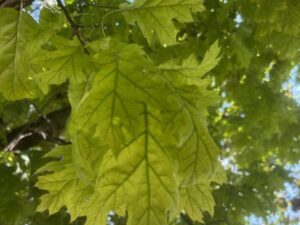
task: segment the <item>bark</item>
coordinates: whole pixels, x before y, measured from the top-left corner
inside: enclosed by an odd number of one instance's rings
[[[8,145],[1,147],[7,151],[22,150],[26,150],[37,145],[42,141],[46,141],[61,145],[70,143],[64,140],[59,137],[65,127],[68,118],[70,114],[70,106],[62,109],[58,110],[41,117],[36,121],[30,124],[25,125],[12,130],[11,132],[7,134],[7,139]]]

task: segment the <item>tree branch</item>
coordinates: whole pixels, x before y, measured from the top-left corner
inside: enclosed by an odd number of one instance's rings
[[[58,7],[61,9],[69,23],[71,27],[73,33],[77,38],[83,47],[86,54],[89,54],[88,50],[86,48],[86,44],[85,40],[81,37],[80,30],[80,26],[75,23],[75,22],[70,15],[68,11],[64,5],[61,0],[57,0]]]
[[[26,124],[13,130],[7,134],[7,138],[8,144],[5,146],[1,146],[5,151],[24,150],[28,149],[38,144],[42,141],[46,141],[61,145],[70,144],[70,142],[63,140],[59,136],[64,129],[67,120],[70,114],[70,106],[65,108],[61,109],[48,114],[48,115],[40,117],[37,121],[30,124]]]

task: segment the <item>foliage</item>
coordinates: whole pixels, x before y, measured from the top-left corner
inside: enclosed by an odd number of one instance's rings
[[[300,19],[298,13],[300,6],[297,0],[274,1],[266,0],[234,1],[204,0],[136,0],[131,2],[123,0],[75,0],[62,2],[58,0],[55,6],[45,5],[36,17],[33,6],[20,10],[0,7],[0,147],[4,150],[0,156],[0,192],[4,197],[0,204],[0,224],[83,224],[92,225],[105,224],[109,219],[116,224],[136,225],[191,224],[246,224],[246,216],[253,215],[266,219],[272,212],[282,216],[277,200],[285,182],[293,183],[286,165],[299,163],[299,107],[292,91],[286,88],[292,70],[296,77],[299,60]],[[8,210],[16,203],[18,210],[14,211]],[[277,222],[286,223],[286,217]]]

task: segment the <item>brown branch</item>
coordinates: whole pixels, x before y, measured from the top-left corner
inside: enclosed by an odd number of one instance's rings
[[[8,144],[2,147],[7,151],[21,150],[25,150],[37,145],[42,141],[50,142],[61,145],[70,144],[70,142],[63,140],[59,136],[64,129],[67,120],[70,114],[70,106],[65,108],[61,109],[48,114],[48,115],[40,117],[38,120],[30,124],[25,125],[12,130],[11,132],[7,134],[7,138]]]
[[[81,37],[80,30],[80,26],[76,24],[74,20],[73,20],[65,6],[62,2],[61,0],[57,0],[58,7],[61,9],[70,25],[73,33],[77,38],[83,47],[86,54],[90,54],[89,53],[86,47],[86,43],[84,39]]]

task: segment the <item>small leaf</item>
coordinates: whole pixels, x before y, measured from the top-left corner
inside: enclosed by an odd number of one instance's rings
[[[38,67],[41,67],[39,72],[35,75],[36,80],[37,80],[39,85],[44,92],[47,93],[49,85],[60,84],[64,82],[68,79],[70,79],[74,82],[79,83],[86,80],[86,75],[84,72],[85,69],[90,69],[91,65],[88,59],[85,55],[82,47],[80,43],[77,39],[72,40],[68,40],[60,37],[56,37],[51,40],[52,46],[56,49],[51,51],[47,50],[42,50],[36,54],[33,64]]]
[[[154,42],[154,35],[158,35],[157,36],[161,44],[172,45],[176,43],[176,36],[177,32],[174,26],[172,19],[176,19],[181,22],[190,22],[193,20],[192,15],[192,11],[199,12],[204,11],[203,0],[162,0],[158,1],[152,0],[136,0],[133,4],[129,5],[121,5],[124,10],[123,14],[128,23],[133,25],[137,24],[151,46]]]
[[[219,54],[220,56],[220,49],[218,46],[218,42],[214,42],[205,54],[203,59],[199,65],[198,61],[192,54],[189,58],[185,59],[181,65],[179,65],[174,61],[170,61],[159,66],[159,68],[164,74],[166,76],[176,77],[180,82],[182,81],[187,84],[192,85],[203,85],[203,76],[213,69],[218,63],[220,59]]]

